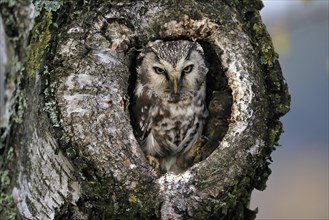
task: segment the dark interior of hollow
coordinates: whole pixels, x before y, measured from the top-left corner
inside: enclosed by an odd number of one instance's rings
[[[217,54],[216,53],[214,49],[209,43],[205,42],[199,42],[201,46],[202,46],[209,70],[207,74],[206,81],[206,101],[208,106],[210,102],[211,101],[213,96],[212,96],[214,91],[223,92],[228,91],[230,92],[226,76]]]
[[[225,74],[225,70],[222,65],[218,56],[221,56],[220,48],[218,48],[218,55],[210,43],[201,41],[200,44],[203,47],[206,60],[208,62],[208,66],[209,70],[207,74],[206,83],[206,101],[209,113],[206,125],[204,129],[203,134],[208,140],[207,142],[201,149],[202,160],[208,156],[218,147],[219,143],[227,132],[229,124],[228,120],[229,120],[231,113],[231,107],[233,102],[231,93],[231,90],[228,85],[228,80]]]
[[[207,123],[204,129],[203,134],[208,140],[206,144],[202,147],[201,151],[202,159],[204,159],[212,153],[216,148],[226,133],[228,129],[228,119],[230,118],[232,102],[232,98],[231,91],[228,85],[228,81],[223,68],[220,62],[218,55],[215,50],[210,43],[203,41],[199,41],[200,45],[203,47],[205,56],[209,70],[207,74],[206,81],[206,101],[209,112],[209,116],[207,120]],[[135,87],[137,77],[136,66],[136,59],[139,53],[136,51],[131,57],[130,73],[128,90],[128,94],[130,98],[130,103],[134,102],[133,101],[133,94]],[[133,126],[134,120],[131,113],[131,104],[129,108],[131,123]]]

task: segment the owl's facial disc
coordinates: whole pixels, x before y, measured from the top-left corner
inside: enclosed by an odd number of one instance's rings
[[[152,69],[154,77],[158,78],[158,80],[162,79],[162,84],[166,84],[164,90],[165,93],[170,93],[174,96],[179,96],[180,92],[187,89],[190,91],[189,89],[192,85],[189,85],[189,81],[194,80],[196,72],[198,63],[193,62],[185,58],[181,58],[176,65],[172,65],[172,64],[162,59],[159,63],[154,63]],[[186,78],[192,78],[189,80]]]
[[[179,100],[187,95],[193,96],[198,92],[207,72],[207,66],[206,68],[201,46],[196,43],[185,41],[177,41],[167,42],[157,41],[150,44],[147,51],[146,49],[141,55],[142,60],[141,64],[137,69],[142,85],[149,87],[157,96],[170,97]]]

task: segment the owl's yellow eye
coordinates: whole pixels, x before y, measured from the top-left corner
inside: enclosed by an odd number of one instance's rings
[[[193,65],[189,65],[187,66],[183,69],[183,73],[190,73],[193,69]]]
[[[154,71],[158,74],[164,74],[165,72],[165,70],[159,67],[153,67]]]

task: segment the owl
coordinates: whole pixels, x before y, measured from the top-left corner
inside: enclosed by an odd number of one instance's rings
[[[147,45],[141,52],[137,58],[137,77],[132,106],[132,122],[134,129],[135,136],[146,155],[156,158],[161,170],[170,171],[177,173],[185,169],[180,165],[184,163],[184,156],[198,140],[202,133],[208,114],[205,101],[206,91],[206,75],[208,71],[203,50],[199,43],[185,40],[167,41],[162,41],[158,40]]]

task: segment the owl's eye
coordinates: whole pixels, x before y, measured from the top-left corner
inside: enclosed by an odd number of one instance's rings
[[[165,70],[159,67],[153,67],[154,71],[158,74],[165,74]]]
[[[193,69],[193,65],[189,65],[187,66],[183,69],[183,73],[190,73]]]

